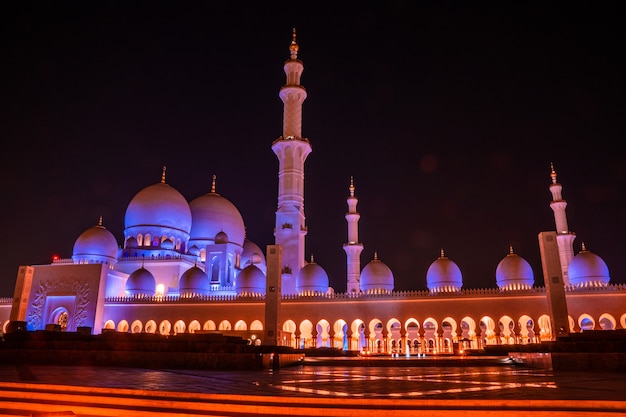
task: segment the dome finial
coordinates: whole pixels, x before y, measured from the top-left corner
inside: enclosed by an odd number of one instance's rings
[[[551,168],[551,175],[552,181],[555,185],[557,182],[557,175],[555,171],[553,163],[551,162],[550,166]]]
[[[509,254],[514,254],[513,248],[511,243],[509,249]]]
[[[311,265],[312,263],[316,263],[314,261],[314,257],[312,253],[311,255],[310,260]]]
[[[211,193],[214,194],[216,193],[216,175],[214,175],[213,174],[212,179]]]
[[[440,253],[440,257],[441,259],[445,258],[445,255],[444,250],[445,249],[441,248]]]
[[[378,255],[376,250],[374,253],[374,256],[373,260],[376,261],[378,260]]]
[[[582,250],[582,252],[587,251],[586,247],[584,242],[582,242],[581,252]]]
[[[292,40],[289,49],[290,49],[291,57],[292,60],[296,60],[299,47],[296,41],[296,30],[297,29],[293,28],[292,33]]]
[[[350,193],[350,197],[354,197],[354,194],[355,190],[353,176],[351,176],[350,179],[350,184],[349,189]]]
[[[165,164],[162,168],[162,170],[161,183],[165,183],[166,181],[166,167]]]
[[[98,226],[102,226],[103,224],[103,218],[101,214],[99,217]]]

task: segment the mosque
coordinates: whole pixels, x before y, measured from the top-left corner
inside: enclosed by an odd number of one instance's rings
[[[297,348],[326,347],[391,354],[453,353],[456,349],[480,349],[489,344],[525,344],[553,340],[559,335],[590,330],[626,329],[626,285],[611,283],[607,263],[583,246],[577,255],[572,248],[576,235],[569,231],[561,185],[553,165],[549,174],[556,231],[538,233],[546,288],[537,286],[531,265],[511,249],[496,266],[496,289],[464,289],[462,271],[442,250],[426,272],[427,291],[394,291],[394,273],[377,255],[361,269],[362,243],[359,238],[356,186],[351,178],[347,190],[347,240],[343,247],[346,257],[346,293],[336,293],[329,285],[328,274],[313,258],[305,259],[306,227],[304,197],[304,166],[312,145],[302,134],[302,105],[308,94],[301,82],[303,63],[298,57],[299,48],[294,30],[284,70],[287,80],[278,93],[284,105],[282,135],[270,145],[279,162],[277,205],[274,230],[275,244],[263,249],[246,237],[244,220],[236,206],[218,192],[214,176],[210,192],[189,201],[166,180],[166,167],[162,167],[161,180],[138,191],[126,208],[122,241],[104,226],[102,219],[76,238],[71,258],[54,260],[51,264],[19,266],[13,298],[0,299],[0,323],[4,332],[21,326],[26,330],[50,330],[99,334],[104,332],[149,333],[171,336],[183,333],[212,332],[241,336],[253,344],[271,344]],[[561,292],[563,301],[557,310],[552,296]],[[562,321],[554,316],[554,310],[564,314]]]

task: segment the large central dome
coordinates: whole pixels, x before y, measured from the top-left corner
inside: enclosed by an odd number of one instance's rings
[[[165,183],[165,166],[160,183],[151,185],[143,189],[136,194],[128,205],[125,216],[125,241],[131,238],[136,239],[141,235],[144,239],[149,236],[152,242],[144,241],[142,246],[160,246],[162,239],[173,239],[177,246],[187,242],[191,228],[192,217],[188,202],[182,194],[174,188]]]
[[[126,229],[144,226],[157,226],[171,228],[187,233],[191,230],[191,214],[189,206],[183,195],[171,186],[165,183],[159,183],[149,186],[138,192],[128,205],[125,216],[125,225]]]
[[[237,208],[228,200],[215,192],[214,184],[211,192],[198,197],[191,201],[189,205],[192,217],[192,225],[190,233],[189,247],[195,246],[201,248],[217,243],[233,243],[239,246],[243,247],[245,238],[245,227],[243,219]]]

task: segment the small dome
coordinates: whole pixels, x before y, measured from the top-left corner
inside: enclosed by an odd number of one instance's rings
[[[188,240],[192,222],[190,207],[183,195],[174,188],[165,183],[165,171],[163,171],[161,182],[144,188],[135,195],[127,207],[125,215],[125,229],[124,233],[126,242],[131,237],[144,236],[148,235],[152,238],[164,236],[172,237],[186,243]]]
[[[225,232],[221,231],[215,236],[215,243],[217,244],[221,244],[228,243],[228,236]]]
[[[456,263],[446,257],[442,248],[440,257],[431,264],[427,270],[426,279],[428,289],[433,292],[453,292],[460,291],[463,285],[461,270]]]
[[[609,270],[605,262],[597,255],[587,250],[583,242],[581,251],[573,258],[568,267],[568,272],[570,285],[578,287],[607,286],[610,280]]]
[[[193,267],[184,272],[179,280],[179,292],[181,297],[192,297],[198,295],[207,295],[210,290],[210,283],[208,277],[204,271],[197,266],[193,266]]]
[[[374,259],[367,264],[363,269],[360,276],[360,287],[363,292],[389,292],[393,291],[395,283],[393,274],[390,268],[384,263],[378,259],[377,254],[375,254]]]
[[[262,271],[256,265],[248,265],[240,272],[236,280],[235,287],[238,295],[265,294],[266,278]]]
[[[97,263],[114,264],[117,262],[118,244],[113,234],[102,225],[102,220],[100,217],[99,224],[88,229],[79,236],[75,242],[73,249],[73,253],[72,258],[74,263]]]
[[[311,257],[311,262],[305,265],[298,273],[296,277],[296,292],[299,294],[304,294],[325,293],[328,291],[329,283],[329,278],[325,270],[319,265],[314,262],[313,257]]]
[[[240,262],[241,267],[244,268],[247,266],[252,264],[256,266],[265,274],[266,272],[266,260],[263,252],[257,244],[246,238],[244,241],[243,249]]]
[[[143,267],[141,267],[129,275],[129,276],[126,282],[125,291],[128,296],[138,295],[139,296],[154,296],[156,288],[156,281],[153,275],[148,270]]]
[[[511,290],[532,288],[534,281],[534,274],[531,266],[525,259],[514,253],[512,247],[510,249],[510,253],[501,260],[497,266],[496,271],[496,283],[500,289]]]
[[[189,205],[192,217],[192,225],[190,235],[189,245],[195,245],[202,250],[208,245],[212,245],[218,243],[233,243],[241,247],[243,246],[245,237],[245,227],[242,216],[236,207],[228,200],[215,192],[215,183],[213,183],[211,192],[198,197],[192,200]]]

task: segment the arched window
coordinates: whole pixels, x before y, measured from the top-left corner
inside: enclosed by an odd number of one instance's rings
[[[218,257],[217,256],[213,256],[211,262],[211,283],[219,283],[219,276],[220,262]]]

